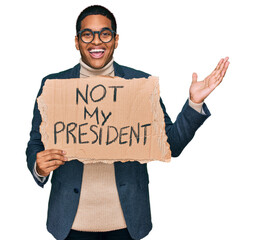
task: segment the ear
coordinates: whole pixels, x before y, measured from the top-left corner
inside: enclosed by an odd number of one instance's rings
[[[114,48],[116,49],[118,45],[119,37],[118,33],[117,35],[116,33],[115,40],[115,47]]]
[[[79,40],[77,36],[75,36],[75,46],[77,50],[80,50],[79,45]]]

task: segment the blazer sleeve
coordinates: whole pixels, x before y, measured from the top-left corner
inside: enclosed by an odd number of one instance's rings
[[[43,144],[41,140],[41,135],[39,131],[39,127],[41,123],[41,116],[38,107],[37,101],[36,99],[34,106],[33,114],[32,125],[30,133],[30,138],[28,142],[26,150],[26,154],[27,158],[26,159],[28,168],[37,184],[43,188],[44,184],[48,181],[49,176],[44,179],[44,181],[39,181],[38,177],[36,175],[34,170],[34,166],[36,161],[36,157],[37,153],[44,150],[45,149]],[[42,88],[46,79],[45,77],[42,81],[40,89],[38,93],[37,97],[40,96],[41,92],[42,92]]]
[[[186,146],[193,138],[197,130],[211,114],[204,102],[203,107],[202,105],[203,110],[203,114],[198,112],[190,106],[188,100],[185,103],[181,111],[178,115],[175,122],[173,124],[166,111],[166,109],[161,98],[160,97],[160,102],[164,115],[165,125],[165,129],[168,140],[167,140],[170,145],[170,148],[172,153],[172,157],[178,157]]]

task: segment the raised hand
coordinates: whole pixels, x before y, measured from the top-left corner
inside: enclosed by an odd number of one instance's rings
[[[213,72],[202,81],[197,81],[197,77],[198,77],[196,73],[193,73],[192,78],[192,82],[189,91],[191,101],[195,103],[202,103],[205,99],[221,82],[226,72],[229,65],[228,57],[221,59],[216,67]]]

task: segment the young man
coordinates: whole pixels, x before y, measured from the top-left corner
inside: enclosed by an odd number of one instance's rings
[[[76,160],[67,162],[66,153],[63,149],[54,149],[44,150],[39,129],[41,118],[36,102],[35,105],[31,133],[26,152],[28,167],[38,185],[43,187],[53,170],[52,185],[49,202],[47,225],[47,229],[57,240],[70,239],[140,239],[146,236],[152,228],[148,187],[149,180],[147,170],[147,165],[134,162],[107,164],[102,163],[94,164],[84,164]],[[149,74],[127,67],[122,66],[113,61],[113,54],[118,45],[119,37],[116,22],[112,13],[104,7],[98,5],[89,7],[82,11],[77,20],[75,43],[76,49],[80,51],[81,57],[80,63],[70,69],[59,73],[46,76],[43,80],[38,96],[42,93],[42,88],[46,79],[57,79],[80,78],[98,75],[118,76],[127,79],[144,77],[148,78]],[[164,114],[165,128],[173,157],[177,157],[193,137],[196,131],[210,115],[209,111],[203,101],[218,85],[222,80],[229,65],[228,58],[221,59],[214,71],[203,81],[197,83],[197,74],[193,74],[189,97],[174,123],[171,122],[161,99],[160,103]]]

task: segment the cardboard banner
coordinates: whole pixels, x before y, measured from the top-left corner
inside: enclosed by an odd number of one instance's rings
[[[116,77],[97,76],[93,77],[69,79],[52,79],[46,80],[42,93],[37,99],[42,121],[40,127],[40,131],[45,149],[61,149],[66,151],[68,160],[77,159],[84,163],[94,163],[98,162],[111,163],[118,161],[124,162],[129,161],[137,161],[144,163],[155,160],[169,162],[171,157],[170,147],[167,141],[165,130],[164,114],[159,101],[159,85],[157,77],[142,78],[129,80]]]

